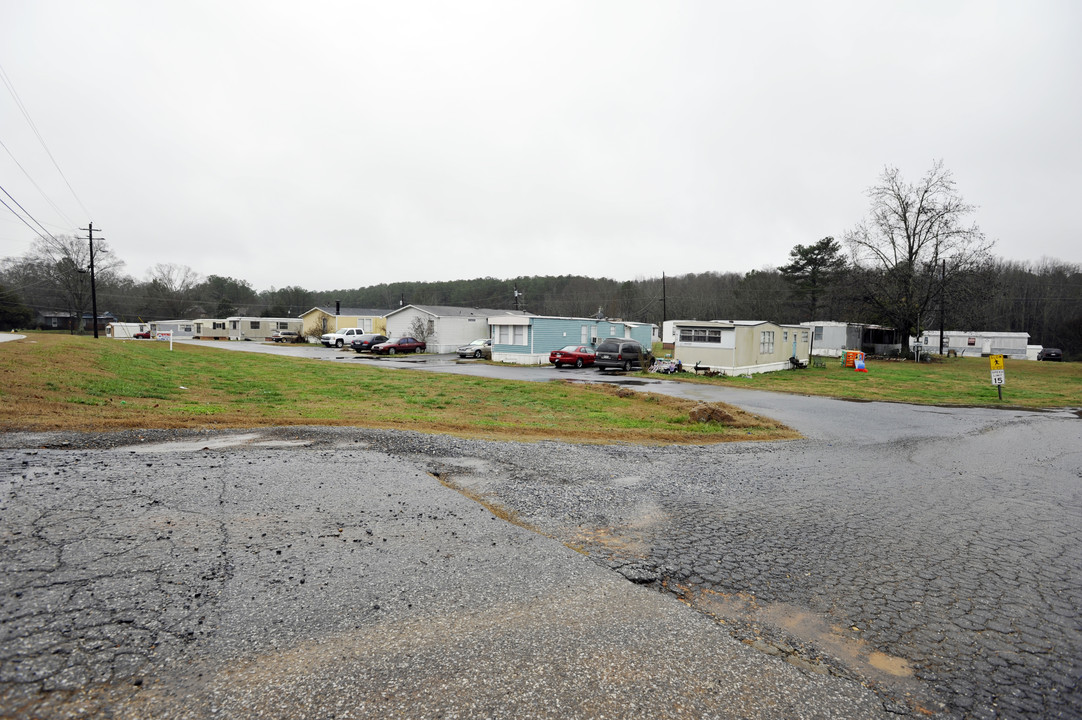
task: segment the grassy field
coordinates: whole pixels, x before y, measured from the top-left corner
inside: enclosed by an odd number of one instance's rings
[[[1002,401],[991,382],[989,358],[949,358],[929,363],[905,361],[868,360],[866,373],[843,367],[838,358],[821,358],[827,367],[759,374],[749,378],[741,376],[720,378],[686,377],[687,381],[763,390],[835,397],[938,405],[1028,407],[1082,407],[1082,364],[1006,360]]]
[[[324,425],[406,429],[494,439],[557,439],[586,443],[698,444],[740,440],[765,440],[797,437],[796,433],[781,425],[726,406],[734,421],[725,425],[691,422],[689,412],[696,403],[601,385],[507,381],[423,372],[413,372],[220,350],[177,343],[171,352],[168,343],[103,339],[50,333],[28,333],[25,340],[0,344],[0,430],[103,430],[133,428],[241,428],[298,425]]]

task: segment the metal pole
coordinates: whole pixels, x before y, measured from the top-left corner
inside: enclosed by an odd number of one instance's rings
[[[88,234],[90,254],[89,269],[91,278],[93,325],[94,338],[99,338],[98,323],[98,315],[96,301],[96,288],[94,258],[95,254],[93,244],[93,225],[91,221],[86,229]]]
[[[944,353],[945,317],[945,260],[943,260],[941,267],[940,303],[940,328],[939,353],[942,357]]]

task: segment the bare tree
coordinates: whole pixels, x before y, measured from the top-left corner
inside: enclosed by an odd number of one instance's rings
[[[155,314],[174,319],[183,318],[193,304],[193,290],[201,281],[200,276],[188,266],[158,263],[149,271],[148,292],[155,306]]]
[[[420,341],[427,343],[431,340],[435,340],[435,325],[433,320],[420,317],[415,317],[411,322],[408,329],[409,335]]]
[[[967,224],[966,218],[975,210],[957,192],[951,173],[944,168],[942,161],[936,161],[930,171],[916,184],[905,183],[897,168],[886,167],[878,184],[867,190],[871,201],[871,215],[847,234],[845,239],[860,272],[856,274],[866,299],[885,320],[893,324],[902,334],[903,351],[908,352],[909,336],[914,335],[930,320],[929,313],[935,308],[944,287],[986,258],[992,245],[975,224]]]
[[[43,237],[34,242],[29,253],[22,261],[22,274],[34,277],[38,286],[38,307],[44,309],[51,306],[55,310],[63,309],[71,313],[72,319],[71,329],[73,333],[83,328],[82,318],[91,306],[91,285],[89,271],[91,261],[89,243],[79,238],[64,235]],[[95,245],[93,260],[97,282],[108,282],[124,263],[109,253],[108,246],[104,240],[98,240]]]

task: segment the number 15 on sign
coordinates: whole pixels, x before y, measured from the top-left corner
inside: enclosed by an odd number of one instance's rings
[[[1005,383],[1004,357],[1001,355],[990,355],[991,375],[991,383],[998,388],[999,399],[1002,399],[1002,387]]]

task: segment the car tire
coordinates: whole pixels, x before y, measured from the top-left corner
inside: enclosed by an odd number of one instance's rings
[[[478,350],[477,349],[474,353],[473,357],[477,359],[481,358],[482,356],[482,351]]]
[[[625,360],[623,366],[623,370],[626,372],[630,372],[632,368],[632,364],[630,360]]]
[[[575,365],[576,368],[582,368],[583,366],[583,362],[581,358],[580,358],[576,360]]]
[[[335,342],[335,346],[339,349],[343,347],[343,342],[340,338]]]
[[[387,352],[389,355],[393,355],[397,353],[396,352],[395,348],[391,347],[393,348],[388,348]]]
[[[559,362],[554,362],[553,364],[555,369],[559,369],[561,365],[560,364]]]

